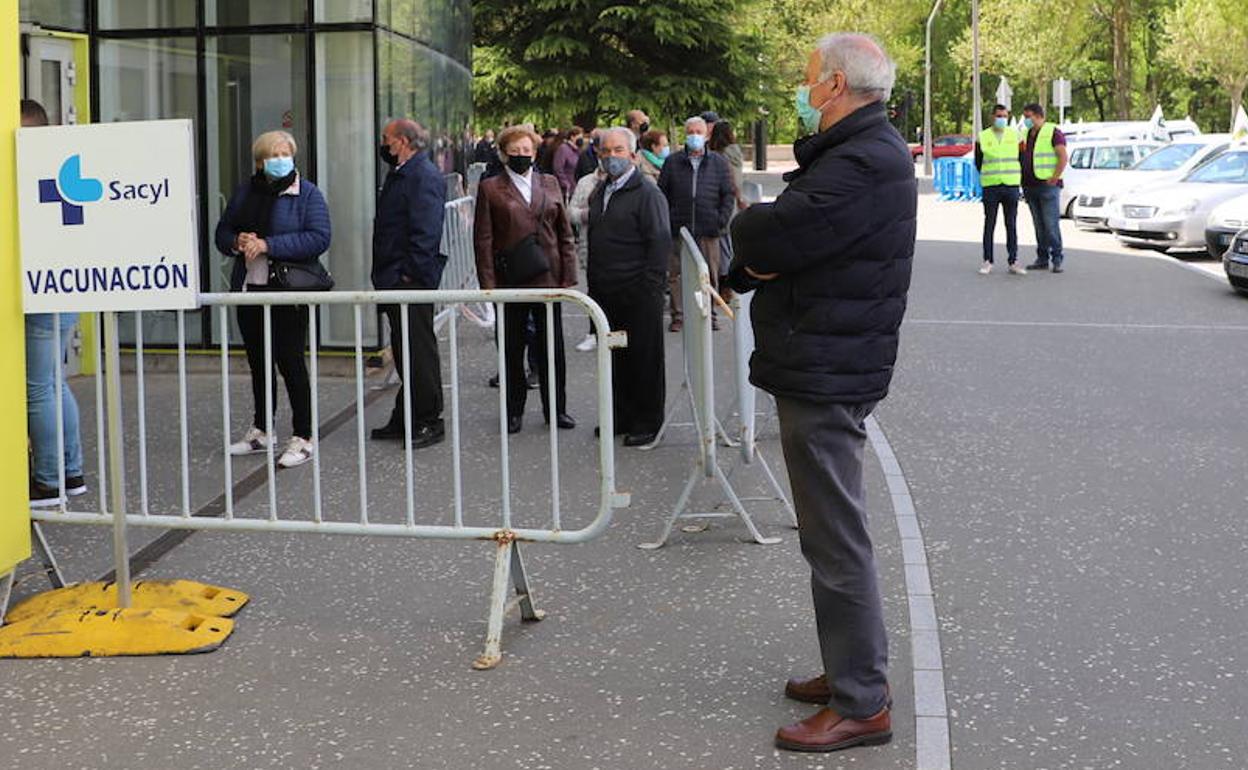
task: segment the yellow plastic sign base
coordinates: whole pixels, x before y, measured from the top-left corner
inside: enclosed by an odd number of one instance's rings
[[[188,580],[140,580],[132,584],[132,609],[167,609],[198,615],[218,617],[232,617],[248,602],[249,596],[242,592]],[[65,610],[113,609],[117,607],[117,595],[116,584],[111,582],[94,582],[78,584],[46,592],[29,598],[11,609],[5,617],[6,623],[15,623]]]
[[[218,648],[232,632],[234,624],[232,620],[175,610],[127,608],[119,609],[63,610],[0,626],[0,658],[19,658],[178,654],[207,652]]]

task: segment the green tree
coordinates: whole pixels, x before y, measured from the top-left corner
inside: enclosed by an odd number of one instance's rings
[[[1243,102],[1244,91],[1248,86],[1248,19],[1243,0],[1180,0],[1166,19],[1168,42],[1164,50],[1165,56],[1192,77],[1212,79],[1230,98],[1229,114],[1231,121]]]
[[[737,22],[750,0],[638,0],[626,3],[607,0],[478,0],[473,5],[475,33],[474,92],[478,113],[485,122],[501,123],[528,118],[547,124],[572,122],[590,128],[605,119],[617,119],[629,109],[644,108],[654,118],[677,120],[707,109],[736,115],[758,101],[764,50],[760,36]]]

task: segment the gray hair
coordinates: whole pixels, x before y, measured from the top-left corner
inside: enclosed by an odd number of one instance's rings
[[[631,129],[621,126],[614,126],[603,130],[602,135],[603,141],[608,136],[615,135],[625,137],[630,153],[635,154],[637,150],[637,136]]]
[[[701,116],[692,116],[685,121],[684,126],[687,131],[691,126],[700,125],[705,129],[707,128],[707,123]]]
[[[869,94],[877,96],[879,101],[888,100],[896,79],[896,65],[885,52],[882,45],[873,36],[857,33],[832,33],[821,38],[816,45],[821,57],[820,83],[830,79],[835,71],[840,71],[845,75],[850,91],[860,94]]]

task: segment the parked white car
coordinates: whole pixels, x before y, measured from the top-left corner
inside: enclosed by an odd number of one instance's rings
[[[1070,162],[1062,176],[1063,184],[1060,198],[1061,214],[1068,217],[1073,215],[1072,207],[1076,198],[1097,178],[1106,173],[1129,169],[1159,146],[1159,142],[1151,140],[1110,140],[1106,141],[1070,143],[1067,148]]]
[[[1180,181],[1147,186],[1116,197],[1109,205],[1108,225],[1118,239],[1125,244],[1162,250],[1202,250],[1206,249],[1205,232],[1206,224],[1213,209],[1221,203],[1248,193],[1248,146],[1236,145],[1198,167]]]
[[[1236,235],[1248,227],[1248,193],[1227,201],[1214,208],[1208,218],[1205,231],[1207,252],[1215,259],[1222,258]]]
[[[1158,148],[1128,170],[1104,172],[1081,189],[1072,209],[1075,225],[1083,229],[1106,230],[1107,209],[1106,202],[1112,196],[1140,186],[1177,181],[1210,158],[1226,149],[1231,142],[1228,134],[1212,134],[1182,139]]]

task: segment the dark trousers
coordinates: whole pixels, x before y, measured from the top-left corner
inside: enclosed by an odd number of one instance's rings
[[[1007,252],[1008,264],[1015,264],[1018,255],[1017,218],[1020,196],[1018,187],[1003,185],[993,185],[983,189],[982,201],[984,209],[983,261],[993,263],[993,247],[998,207],[1003,211],[1007,242]]]
[[[626,331],[628,338],[628,347],[612,350],[612,382],[615,426],[618,431],[636,434],[656,433],[663,423],[665,399],[665,365],[663,319],[663,283],[661,279],[650,280],[642,279],[632,284],[606,291],[592,290],[591,295],[607,315],[611,329]]]
[[[527,387],[524,362],[527,348],[531,347],[536,353],[536,368],[539,376],[542,412],[549,418],[549,378],[547,353],[546,312],[543,304],[516,303],[504,305],[505,333],[505,358],[507,386],[508,417],[523,416],[527,398]],[[566,413],[566,362],[563,337],[561,306],[557,303],[553,307],[555,358],[555,394],[557,415]],[[534,320],[536,335],[531,345],[526,344],[526,328],[530,317]]]
[[[430,304],[411,304],[406,306],[408,321],[409,344],[405,350],[402,334],[402,314],[404,305],[382,305],[381,309],[387,317],[390,331],[390,343],[397,374],[403,379],[403,362],[406,351],[411,382],[404,382],[397,394],[390,419],[391,426],[404,425],[404,393],[409,395],[413,429],[425,426],[437,428],[442,427],[443,395],[439,352],[434,326],[434,307]]]
[[[777,397],[782,447],[798,515],[801,550],[812,570],[811,584],[822,660],[832,694],[829,704],[842,717],[862,719],[876,714],[886,703],[887,641],[872,543],[869,537],[864,482],[865,421],[875,404],[829,404]]]
[[[673,320],[683,320],[683,310],[681,290],[682,279],[681,274],[682,259],[681,252],[683,241],[676,237],[673,241],[673,248],[669,261],[668,283],[671,315]],[[706,262],[712,287],[718,292],[720,272],[720,240],[718,236],[703,238],[694,238]],[[716,306],[712,305],[713,314],[717,313]]]
[[[272,361],[285,384],[293,415],[292,434],[308,440],[312,437],[310,384],[305,359],[308,323],[308,305],[272,306],[271,311],[271,337]],[[254,404],[253,426],[263,431],[268,431],[268,420],[266,415],[264,309],[260,306],[238,306],[237,320],[244,343],[250,370]],[[276,415],[278,405],[277,376],[273,374],[272,407]],[[267,287],[249,285],[247,291],[252,292],[267,291]]]
[[[1060,204],[1061,188],[1050,185],[1041,185],[1025,188],[1025,195],[1033,220],[1037,242],[1037,262],[1043,265],[1050,264],[1061,265],[1064,258],[1062,237],[1060,227]]]

